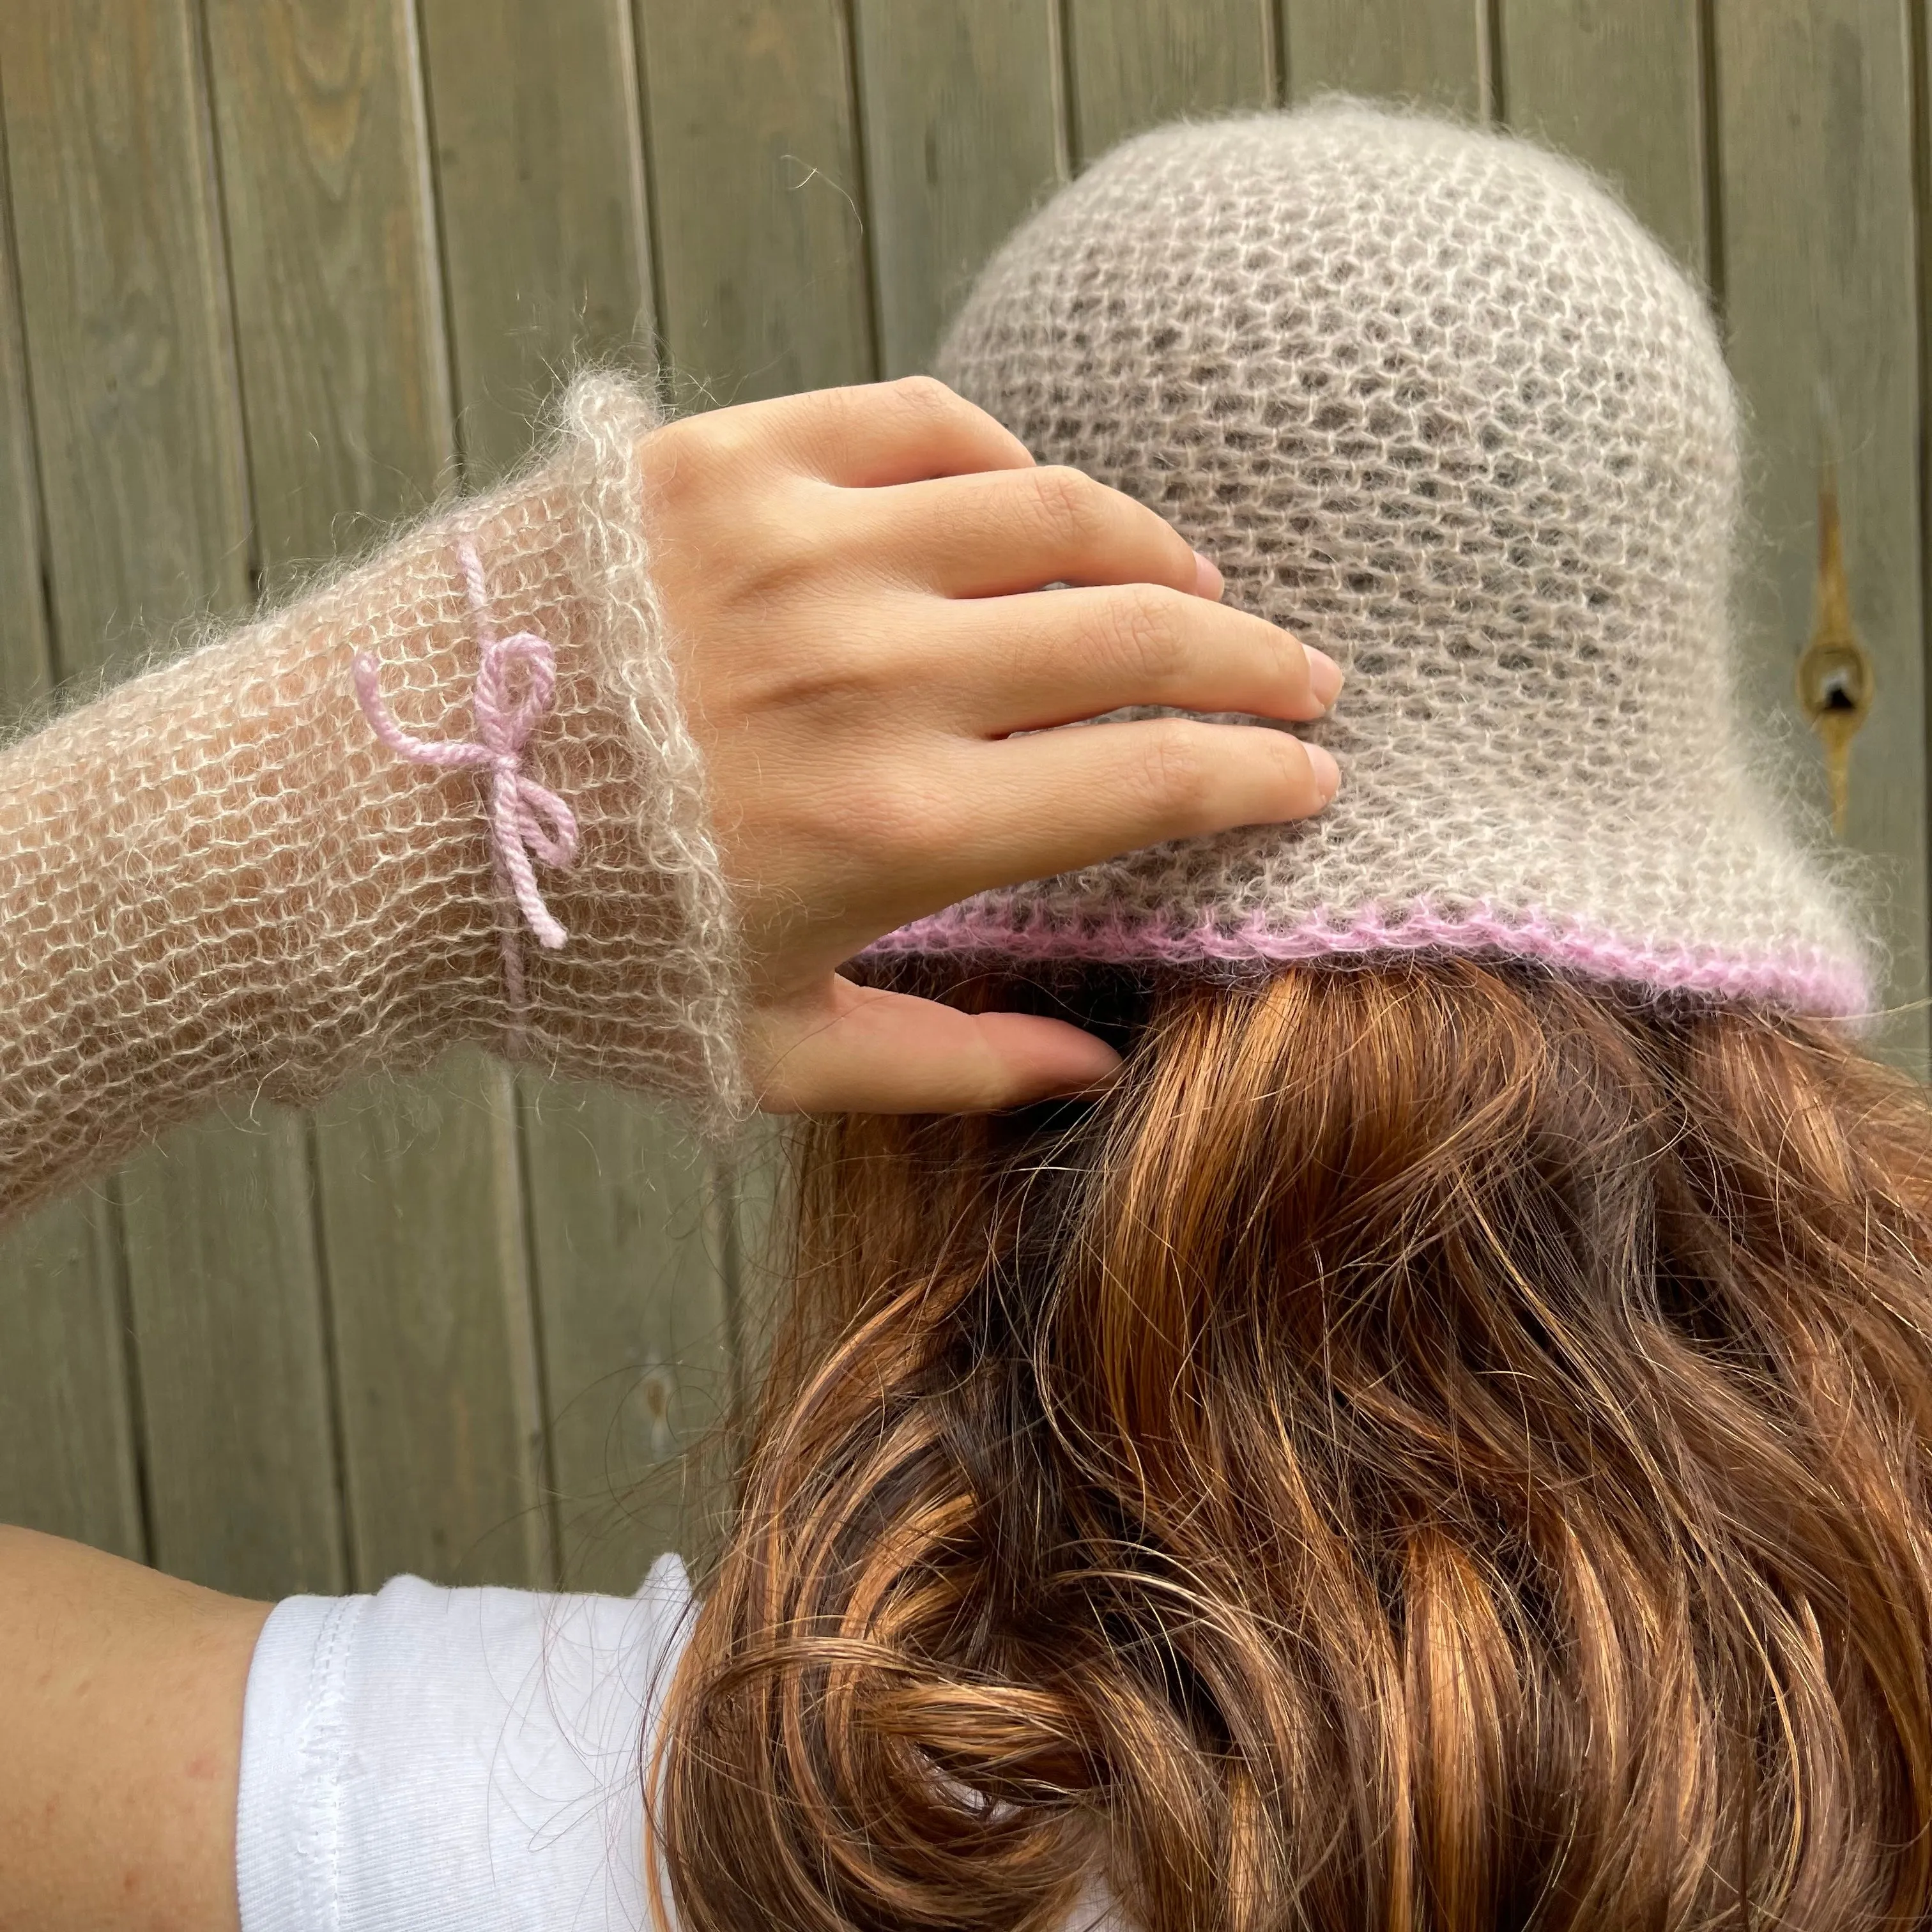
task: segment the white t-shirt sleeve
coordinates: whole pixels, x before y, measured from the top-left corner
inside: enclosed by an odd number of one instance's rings
[[[373,1596],[288,1599],[272,1612],[258,1641],[247,1684],[237,1824],[237,1866],[242,1932],[640,1932],[650,1923],[642,1875],[643,1753],[695,1609],[682,1564],[665,1556],[634,1599],[478,1588],[448,1589],[402,1577]]]

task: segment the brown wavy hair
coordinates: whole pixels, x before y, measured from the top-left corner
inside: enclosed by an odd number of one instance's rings
[[[825,1120],[804,1137],[787,1304],[752,1430],[736,1520],[676,1679],[651,1770],[656,1845],[685,1928],[1060,1928],[1082,1900],[1112,1899],[1144,1932],[1312,1928],[1845,1928],[1932,1921],[1932,1134],[1922,1091],[1823,1029],[1705,1004],[1658,1007],[1527,969],[1450,960],[1288,970],[1260,988],[1085,983],[1071,1004],[1131,1045],[1125,1076],[1103,1100],[989,1119]]]

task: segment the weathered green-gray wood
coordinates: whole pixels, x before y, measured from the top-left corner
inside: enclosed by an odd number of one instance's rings
[[[1052,0],[932,0],[910,7],[893,0],[856,0],[860,82],[883,373],[896,376],[928,367],[944,323],[962,299],[974,274],[1000,242],[1069,172],[1058,14]]]
[[[1282,0],[1283,55],[1288,95],[1299,101],[1331,91],[1421,102],[1477,116],[1486,108],[1486,0]]]
[[[464,1054],[407,1084],[373,1082],[331,1105],[316,1124],[324,1177],[326,1250],[334,1312],[347,1498],[357,1578],[366,1586],[404,1569],[454,1582],[542,1583],[554,1574],[554,1547],[542,1483],[542,1408],[518,1180],[512,1078],[501,1065]]]
[[[257,1598],[346,1588],[346,1571],[304,1120],[285,1109],[263,1108],[253,1121],[218,1117],[172,1133],[154,1155],[133,1164],[120,1178],[140,1362],[152,1521],[152,1562],[171,1573]]]
[[[1747,399],[1752,544],[1743,576],[1750,619],[1745,691],[1754,706],[1788,728],[1820,809],[1826,800],[1820,749],[1796,712],[1792,670],[1813,624],[1820,470],[1828,440],[1836,442],[1852,616],[1875,668],[1876,703],[1851,749],[1847,842],[1879,868],[1882,935],[1894,955],[1888,998],[1893,1004],[1922,1000],[1926,989],[1926,734],[1918,475],[1920,395],[1914,245],[1912,71],[1905,10],[1891,0],[1720,0],[1715,17],[1723,268],[1731,360]],[[1882,1031],[1886,1048],[1923,1071],[1927,1030],[1923,1008],[1893,1016]]]
[[[148,1555],[140,1490],[118,1283],[120,1258],[118,1222],[110,1196],[96,1189],[56,1202],[0,1236],[0,1520],[71,1538],[141,1561]]]
[[[1172,118],[1269,105],[1278,98],[1274,0],[1072,0],[1066,17],[1072,88],[1070,146],[1075,166],[1082,166],[1135,131]]]
[[[347,547],[361,518],[387,519],[430,495],[453,463],[452,410],[414,16],[407,0],[210,0],[208,18],[256,506],[265,563],[275,574]],[[366,1585],[406,1567],[452,1580],[536,1582],[547,1572],[534,1354],[508,1075],[476,1055],[458,1055],[423,1082],[359,1087],[321,1111],[315,1129],[325,1261],[340,1382],[342,1454],[355,1580]]]
[[[206,0],[255,508],[266,572],[278,586],[368,540],[392,519],[430,499],[454,463],[451,404],[412,16],[405,0]]]
[[[871,379],[876,369],[861,208],[862,186],[851,94],[851,54],[841,0],[722,0],[700,7],[684,0],[638,0],[660,327],[674,392],[681,406],[739,402]]]
[[[21,0],[0,10],[0,84],[4,86],[16,237],[58,665],[64,677],[126,668],[192,611],[238,608],[248,598],[247,515],[216,218],[200,92],[193,7],[185,0]]]
[[[420,0],[462,464],[471,488],[516,462],[530,446],[532,422],[559,382],[583,362],[650,369],[652,320],[635,52],[628,0],[556,0],[539,9],[521,0]]]
[[[242,446],[194,9],[183,0],[94,0],[80,8],[43,1],[6,10],[0,36],[51,592],[60,668],[68,674],[119,668],[198,608],[232,614],[250,593]],[[278,1270],[279,1257],[309,1242],[305,1162],[273,1121],[255,1134],[218,1126],[173,1136],[119,1177],[120,1216],[98,1204],[51,1243],[50,1294],[72,1281],[73,1256],[91,1247],[103,1276],[96,1298],[118,1302],[124,1280],[112,1236],[126,1241],[124,1288],[139,1365],[153,1556],[174,1570],[226,1588],[330,1586],[340,1582],[319,1319],[312,1284]],[[286,1365],[273,1406],[257,1399],[247,1378],[271,1360]],[[126,1382],[115,1333],[111,1359],[88,1378],[103,1390]],[[107,1317],[76,1311],[74,1341],[104,1330]]]
[[[642,152],[631,20],[625,0],[578,0],[541,16],[511,0],[481,6],[430,0],[424,18],[463,460],[470,478],[499,470],[523,452],[542,382],[579,356],[647,364],[652,317]],[[717,1239],[702,1240],[696,1226],[710,1198],[701,1157],[641,1100],[520,1078],[530,1244],[549,1431],[549,1462],[569,1578],[586,1586],[630,1592],[658,1552],[679,1542],[683,1445],[707,1420],[694,1384],[723,1380],[724,1303]],[[513,103],[506,109],[500,86],[506,73],[519,76]]]
[[[1500,39],[1503,109],[1510,126],[1585,160],[1618,187],[1634,211],[1700,278],[1707,276],[1707,216],[1697,10],[1690,0],[1502,0]]]
[[[705,1486],[716,1471],[687,1454],[724,1419],[731,1396],[731,1363],[724,1290],[728,1202],[708,1160],[672,1126],[608,1090],[557,1084],[532,1090],[526,1099],[527,1148],[534,1256],[542,1295],[547,1378],[566,1580],[573,1586],[632,1592],[659,1551],[691,1546],[712,1502]]]
[[[45,700],[52,688],[54,674],[42,573],[37,473],[26,382],[4,141],[4,116],[0,116],[0,578],[8,593],[0,602],[0,742],[10,737],[20,721]],[[4,74],[0,74],[0,101],[4,101]]]
[[[118,1255],[109,1202],[98,1195],[59,1201],[0,1235],[0,1520],[76,1537],[125,1556],[145,1556],[117,1284]],[[42,589],[38,487],[20,324],[8,175],[0,171],[0,578],[8,592],[0,603],[0,739],[51,692],[54,672]]]

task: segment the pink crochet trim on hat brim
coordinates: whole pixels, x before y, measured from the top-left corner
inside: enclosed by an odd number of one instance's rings
[[[1391,920],[1381,908],[1369,907],[1340,924],[1319,914],[1283,929],[1258,914],[1227,929],[1208,921],[1180,931],[1156,920],[1115,919],[1070,928],[957,907],[904,926],[873,943],[862,956],[896,954],[976,955],[1030,959],[1065,958],[1109,963],[1286,962],[1382,952],[1497,952],[1534,959],[1597,979],[1768,1004],[1821,1016],[1845,1017],[1869,1011],[1870,988],[1858,966],[1816,950],[1784,955],[1740,955],[1714,947],[1635,943],[1536,910],[1507,915],[1480,902],[1450,914],[1420,902]]]

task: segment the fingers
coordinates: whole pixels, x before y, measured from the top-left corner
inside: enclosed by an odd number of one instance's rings
[[[1070,467],[1047,466],[949,477],[907,484],[849,507],[866,522],[868,539],[882,557],[904,560],[920,586],[952,597],[982,597],[1031,590],[1050,583],[1103,584],[1142,581],[1196,593],[1210,583],[1219,596],[1219,573],[1204,579],[1197,556],[1185,538],[1153,511]]]
[[[1276,728],[1165,718],[1072,726],[970,748],[966,784],[954,788],[955,839],[934,857],[923,895],[934,908],[976,892],[1058,874],[1171,840],[1310,817],[1330,801],[1339,784],[1340,772],[1328,752]]]
[[[869,490],[981,471],[1006,471],[1030,468],[1034,460],[1022,443],[988,415],[932,377],[915,376],[891,382],[816,391],[746,406],[760,416],[760,428],[800,472],[844,487]]]
[[[1304,647],[1292,634],[1251,614],[1173,589],[1132,583],[1118,586],[1076,589],[950,604],[932,640],[931,668],[913,680],[916,688],[952,706],[970,730],[989,737],[1072,722],[1130,706],[1160,706],[1199,712],[1235,712],[1305,722],[1322,716],[1334,701],[1342,682],[1340,670],[1324,654]]]
[[[1106,1043],[1061,1021],[1014,1013],[965,1014],[932,1001],[861,987],[834,977],[820,998],[796,1010],[758,1016],[751,1047],[758,1081],[760,1106],[766,1112],[974,1112],[1009,1108],[1050,1097],[1095,1090],[1118,1067],[1119,1057]]]

